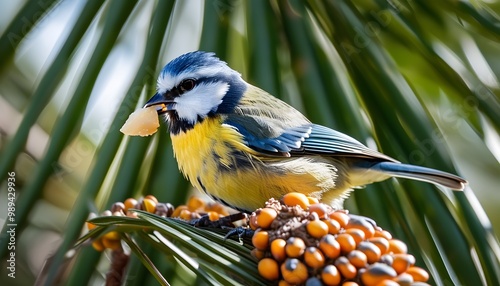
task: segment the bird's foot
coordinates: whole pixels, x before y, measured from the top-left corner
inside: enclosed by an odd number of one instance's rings
[[[226,235],[225,235],[224,239],[228,239],[237,236],[238,238],[238,240],[247,239],[251,239],[253,236],[255,232],[255,231],[249,228],[247,228],[239,226],[239,227],[234,228],[230,229]]]

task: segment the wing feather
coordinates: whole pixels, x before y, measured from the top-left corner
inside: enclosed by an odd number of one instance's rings
[[[245,120],[239,120],[239,123],[233,123],[229,120],[224,123],[230,125],[243,135],[246,145],[265,156],[283,156],[287,157],[294,156],[314,155],[333,156],[364,157],[374,159],[380,159],[384,161],[388,161],[397,162],[397,161],[385,155],[374,150],[370,149],[358,141],[342,133],[320,125],[311,124],[289,128],[284,130],[279,136],[272,138],[263,138],[251,132],[256,126],[249,128],[241,124]],[[265,128],[269,126],[259,126]]]
[[[336,156],[340,155],[356,157],[363,157],[377,159],[381,159],[385,161],[389,161],[398,162],[390,157],[369,148],[355,139],[347,135],[335,130],[319,125],[312,125],[312,131],[308,138],[305,139],[302,145],[304,152],[308,153],[326,155]]]
[[[253,86],[248,85],[247,93],[242,97],[233,114],[227,114],[224,123],[233,127],[244,137],[245,144],[264,157],[269,156],[282,156],[286,157],[311,155],[334,156],[363,157],[377,160],[398,162],[387,156],[369,148],[353,138],[347,135],[324,126],[313,124],[303,115],[295,109],[284,102]]]

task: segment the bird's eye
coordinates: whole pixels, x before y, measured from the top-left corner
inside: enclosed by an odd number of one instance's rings
[[[184,79],[179,85],[179,89],[181,94],[187,91],[189,91],[193,89],[195,85],[195,81],[192,79]]]

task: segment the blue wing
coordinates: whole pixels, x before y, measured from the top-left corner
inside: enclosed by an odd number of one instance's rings
[[[257,151],[272,155],[284,155],[288,157],[290,156],[290,152],[303,150],[302,144],[312,131],[312,124],[303,125],[289,128],[284,130],[279,136],[269,138],[258,136],[255,132],[251,132],[250,129],[245,128],[242,124],[234,122],[227,122],[224,124],[227,124],[238,130],[239,133],[243,135],[247,145]]]
[[[342,133],[320,125],[312,124],[307,124],[283,129],[282,133],[277,136],[271,138],[259,136],[254,132],[252,132],[242,124],[234,122],[225,122],[235,128],[243,135],[247,145],[253,149],[267,155],[284,156],[288,157],[293,156],[300,156],[308,154],[314,154],[328,156],[336,156],[340,155],[356,157],[377,158],[386,161],[396,161],[389,157],[374,150],[370,149],[358,141]],[[259,127],[265,128],[263,125]]]
[[[375,158],[389,161],[398,162],[390,157],[367,147],[355,139],[338,131],[319,125],[312,125],[312,131],[309,137],[305,139],[302,145],[304,152],[309,153],[327,155],[341,155],[357,157]]]

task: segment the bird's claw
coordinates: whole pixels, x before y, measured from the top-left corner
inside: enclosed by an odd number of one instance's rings
[[[235,236],[237,236],[239,240],[247,238],[251,239],[252,238],[255,231],[249,228],[245,228],[240,226],[239,227],[233,228],[230,230],[228,232],[224,237],[225,240],[231,238]]]

